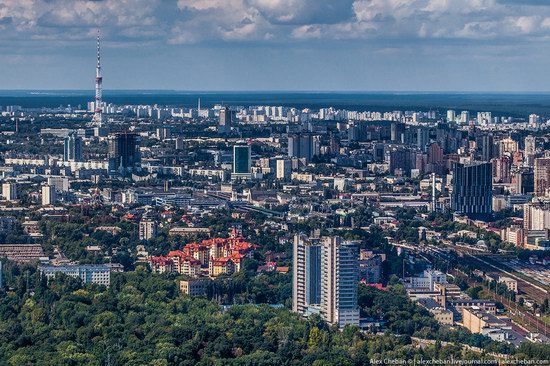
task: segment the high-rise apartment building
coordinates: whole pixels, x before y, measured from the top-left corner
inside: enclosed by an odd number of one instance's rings
[[[120,133],[109,136],[108,156],[109,158],[109,171],[112,173],[117,173],[124,176],[140,168],[141,163],[140,146],[140,138],[138,134],[130,133]]]
[[[2,195],[5,200],[9,201],[16,200],[17,198],[17,184],[15,183],[10,182],[6,183],[2,183]]]
[[[480,137],[479,145],[480,157],[482,161],[489,161],[495,157],[495,149],[494,136],[491,134],[485,134]]]
[[[224,107],[220,109],[219,115],[218,132],[221,134],[227,134],[231,133],[232,125],[232,112],[229,107]]]
[[[294,236],[293,259],[293,311],[304,314],[308,312],[310,306],[319,308],[321,300],[321,247],[319,238],[309,238],[303,234],[298,234]]]
[[[279,179],[286,180],[290,178],[291,177],[292,169],[292,162],[288,159],[278,159],[276,162],[276,178]]]
[[[534,170],[534,187],[535,195],[540,197],[548,194],[548,190],[550,187],[550,160],[549,156],[544,158],[539,158],[535,159]]]
[[[318,137],[310,134],[293,134],[288,136],[288,156],[292,158],[302,158],[309,162],[316,155],[318,155]]]
[[[42,205],[45,206],[50,205],[54,205],[57,200],[57,196],[55,186],[49,185],[46,185],[42,186]]]
[[[550,229],[550,201],[545,201],[537,199],[532,200],[534,201],[528,203],[524,205],[523,209],[524,215],[523,227],[526,232],[533,231],[541,231],[545,230]]]
[[[535,155],[536,151],[536,139],[534,136],[530,135],[524,138],[524,149],[525,155],[530,156]]]
[[[456,118],[456,111],[454,110],[448,110],[447,113],[447,122],[455,122]]]
[[[331,324],[336,324],[340,327],[359,324],[359,310],[357,302],[358,270],[358,245],[354,242],[348,242],[339,237],[309,238],[302,233],[294,237],[293,311],[306,315],[318,312],[324,320]]]
[[[454,166],[453,177],[453,190],[451,200],[451,207],[453,211],[467,216],[474,219],[482,219],[489,218],[492,213],[492,163],[479,163],[467,165],[458,163]]]
[[[158,230],[158,226],[155,220],[146,218],[147,219],[142,219],[139,223],[139,240],[150,240],[156,237],[157,235]]]
[[[339,237],[324,237],[321,242],[321,315],[329,324],[336,324],[340,327],[347,325],[359,325],[358,288],[358,248],[357,243],[344,241]]]
[[[67,136],[64,140],[64,161],[75,162],[82,161],[82,138],[78,136],[75,131]]]
[[[533,171],[519,171],[514,174],[515,181],[516,187],[516,193],[524,195],[528,194],[532,194],[534,191],[534,175]]]

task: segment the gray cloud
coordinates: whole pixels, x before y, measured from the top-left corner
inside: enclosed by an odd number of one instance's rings
[[[155,39],[161,44],[185,44],[218,41],[216,42],[249,41],[290,42],[294,40],[313,39],[337,40],[388,39],[422,42],[438,39],[469,39],[473,41],[491,39],[527,39],[531,42],[550,36],[550,8],[547,1],[536,0],[314,0],[0,0],[0,26],[4,31],[0,37],[19,38],[23,44],[34,37],[56,37],[57,41],[73,41],[79,37],[83,40],[91,34],[95,28],[100,27],[112,41],[127,40]]]
[[[542,0],[0,0],[0,65],[22,65],[21,60],[45,60],[54,64],[55,57],[87,55],[91,47],[92,58],[95,29],[101,28],[106,49],[114,53],[119,47],[125,51],[117,55],[122,60],[147,54],[157,55],[156,63],[167,62],[169,56],[177,66],[178,57],[191,57],[199,48],[232,59],[246,56],[247,68],[254,64],[252,60],[268,51],[288,55],[296,52],[294,64],[301,67],[294,78],[311,71],[300,58],[305,54],[328,57],[333,52],[340,55],[354,54],[360,59],[373,55],[383,67],[395,59],[411,60],[417,57],[442,58],[449,62],[457,57],[474,57],[490,64],[509,60],[531,62],[535,55],[545,55],[544,48],[550,36],[550,3]],[[280,57],[275,65],[271,56],[261,62],[276,68],[292,68],[293,64]],[[322,63],[312,56],[308,63]]]

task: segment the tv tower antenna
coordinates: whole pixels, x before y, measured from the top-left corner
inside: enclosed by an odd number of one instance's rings
[[[97,35],[97,64],[96,68],[95,89],[95,101],[94,108],[95,106],[95,111],[92,122],[95,126],[102,127],[103,122],[102,85],[101,67],[100,58],[100,32],[98,28]]]

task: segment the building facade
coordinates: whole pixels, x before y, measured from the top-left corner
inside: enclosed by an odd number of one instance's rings
[[[82,161],[83,156],[82,153],[82,138],[78,136],[76,132],[73,132],[64,139],[64,161],[73,162],[77,162]]]
[[[70,277],[79,278],[83,284],[94,284],[103,285],[108,287],[110,284],[110,267],[103,265],[68,265],[64,266],[39,266],[38,268],[39,272],[49,280],[59,273],[62,273]]]
[[[239,144],[233,147],[233,177],[240,177],[245,178],[251,176],[251,148],[249,145]]]
[[[139,240],[150,240],[156,237],[157,235],[158,230],[158,226],[155,220],[151,219],[144,219],[140,221],[139,226]]]
[[[141,167],[140,141],[141,140],[138,134],[130,133],[125,133],[121,133],[109,136],[108,152],[109,164],[109,171],[123,176],[133,172]]]
[[[340,327],[359,324],[358,289],[357,278],[358,280],[358,248],[357,243],[344,241],[339,237],[325,237],[321,241],[321,315],[325,321],[331,324],[336,324]]]
[[[482,219],[489,218],[492,214],[492,163],[481,163],[468,165],[457,163],[454,168],[453,175],[453,190],[451,198],[451,207],[453,211],[467,216],[473,219]]]
[[[550,188],[550,158],[539,158],[535,159],[534,170],[534,187],[535,195],[539,197],[548,195],[548,188]]]
[[[316,238],[309,239],[305,234],[298,234],[294,236],[293,253],[294,253],[293,260],[293,311],[299,313],[305,314],[309,306],[319,306],[321,301],[321,251],[320,240]]]

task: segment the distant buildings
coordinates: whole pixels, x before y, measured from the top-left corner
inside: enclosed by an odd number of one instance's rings
[[[491,217],[492,213],[492,163],[480,163],[467,165],[456,163],[453,173],[453,190],[451,200],[451,207],[453,211],[467,216],[473,219],[479,219]]]
[[[539,197],[548,195],[549,193],[548,189],[550,188],[550,158],[536,158],[534,165],[534,191],[535,195]]]
[[[159,273],[172,272],[176,272],[193,277],[198,277],[204,275],[214,278],[223,275],[230,275],[236,272],[240,271],[243,261],[247,258],[251,258],[257,246],[247,242],[241,237],[233,238],[217,238],[204,240],[199,243],[194,243],[186,244],[182,250],[177,250],[169,252],[167,256],[153,257],[149,257],[149,262],[152,272]]]
[[[140,142],[140,138],[137,134],[125,132],[127,133],[121,133],[109,136],[108,154],[109,162],[109,169],[110,173],[124,176],[140,169],[141,165]]]
[[[359,270],[359,279],[364,282],[368,284],[375,284],[380,282],[382,275],[382,263],[384,259],[385,255],[376,254],[369,250],[362,249],[360,252],[358,264]]]
[[[233,179],[244,178],[251,178],[251,146],[243,144],[238,144],[233,147],[233,170],[232,177]]]
[[[292,158],[299,158],[304,159],[308,162],[311,161],[314,156],[318,154],[318,141],[317,137],[311,134],[301,133],[303,134],[292,134],[288,136],[288,156]]]
[[[82,138],[78,136],[76,132],[73,132],[66,137],[65,136],[64,143],[64,153],[63,160],[69,162],[78,162],[82,161],[83,156],[82,151]]]
[[[55,186],[51,185],[43,185],[41,191],[42,189],[42,205],[44,206],[53,205],[56,203],[57,199],[57,195],[56,191]]]
[[[292,172],[292,163],[290,160],[286,159],[280,159],[276,160],[276,177],[277,179],[286,180],[290,179]]]
[[[154,219],[144,218],[146,219],[142,219],[139,223],[139,240],[150,240],[156,237],[157,235],[158,227],[157,223]]]
[[[65,266],[39,266],[38,268],[39,272],[49,280],[54,277],[58,273],[62,273],[70,277],[79,278],[83,284],[94,284],[103,285],[108,287],[110,284],[110,273],[111,271],[109,267],[105,265],[67,265]]]
[[[512,292],[517,294],[518,292],[518,288],[517,281],[514,279],[510,277],[504,276],[499,276],[498,281],[499,284],[504,284],[508,290]]]
[[[15,183],[10,182],[6,183],[2,183],[2,195],[4,199],[8,201],[12,201],[17,199],[17,184]]]
[[[340,237],[324,237],[320,239],[310,239],[301,234],[295,236],[294,241],[293,305],[293,311],[306,315],[312,313],[319,312],[324,320],[331,324],[336,324],[340,327],[347,325],[359,325],[359,309],[357,303],[358,271],[358,248],[356,243],[343,241]]]
[[[0,234],[8,234],[13,232],[16,228],[17,223],[17,219],[13,216],[0,216]]]
[[[218,132],[221,134],[227,134],[231,133],[232,125],[232,120],[233,114],[229,107],[222,107],[219,112]]]
[[[410,277],[408,285],[409,288],[418,289],[427,289],[431,291],[434,291],[436,284],[446,284],[447,282],[446,275],[440,271],[434,270],[429,269],[424,271],[420,276],[414,277]]]

